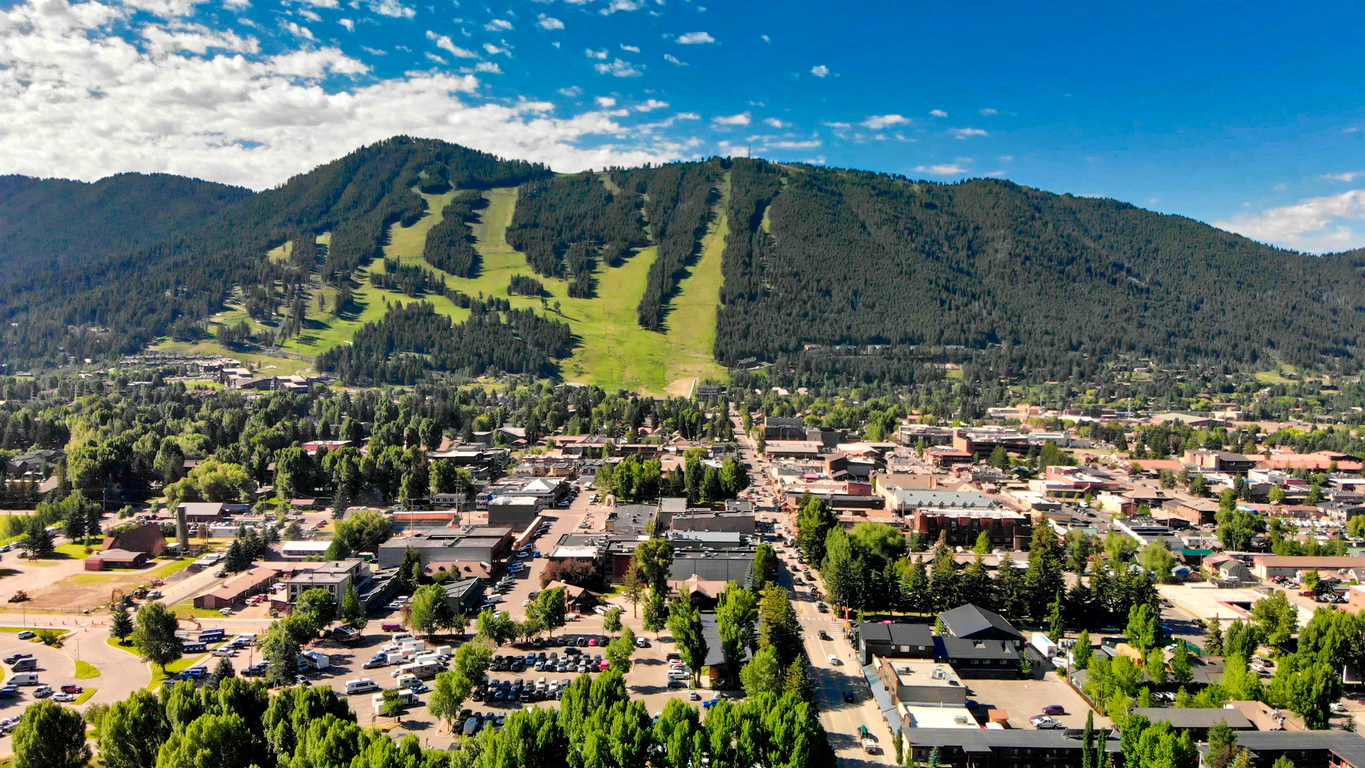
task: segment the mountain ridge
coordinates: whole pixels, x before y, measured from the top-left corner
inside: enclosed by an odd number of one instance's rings
[[[1311,367],[1355,368],[1365,309],[1362,250],[1318,256],[1267,246],[1181,216],[1155,213],[1121,201],[1050,193],[1003,180],[976,179],[944,184],[873,172],[743,159],[722,159],[567,175],[437,141],[398,137],[367,146],[259,194],[168,176],[208,200],[233,199],[181,219],[154,206],[140,215],[174,225],[142,228],[144,240],[91,253],[84,262],[54,248],[55,266],[25,257],[0,236],[0,316],[9,328],[0,338],[7,360],[42,363],[131,352],[167,336],[187,340],[218,327],[229,297],[238,296],[261,326],[298,333],[319,314],[299,303],[345,301],[381,268],[391,235],[431,215],[426,198],[441,193],[449,220],[412,258],[402,259],[407,298],[444,295],[463,307],[496,312],[512,294],[475,279],[480,268],[471,228],[490,189],[531,188],[512,208],[505,237],[522,255],[526,274],[553,284],[542,304],[516,301],[550,322],[574,322],[553,312],[551,300],[601,300],[596,285],[639,249],[656,249],[636,311],[638,328],[665,335],[678,285],[700,263],[703,239],[721,217],[727,219],[712,351],[721,365],[766,361],[812,371],[913,380],[926,348],[964,347],[987,358],[1006,375],[1057,377],[1107,364],[1121,355],[1244,366],[1279,360]],[[71,205],[50,191],[47,203],[25,211],[48,222]],[[99,304],[136,283],[144,293],[121,310]],[[20,210],[4,192],[7,177],[0,177],[0,223]],[[303,243],[289,259],[264,258],[283,243]],[[59,186],[65,182],[29,180],[11,186]],[[116,209],[96,202],[91,216]],[[55,226],[54,239],[76,236]]]

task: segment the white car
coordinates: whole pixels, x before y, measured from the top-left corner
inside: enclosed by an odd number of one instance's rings
[[[76,697],[74,694],[64,693],[57,693],[52,697],[53,701],[68,703],[76,701]]]
[[[832,665],[837,666],[842,665],[842,661],[834,654],[830,654],[827,658],[828,662]]]

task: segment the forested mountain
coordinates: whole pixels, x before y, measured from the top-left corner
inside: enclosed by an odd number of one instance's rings
[[[551,375],[579,338],[556,299],[598,301],[602,278],[651,245],[656,247],[634,311],[640,330],[667,333],[671,301],[698,263],[704,234],[722,216],[727,220],[714,354],[725,366],[763,361],[817,374],[913,381],[928,359],[976,357],[1003,375],[1040,379],[1085,374],[1123,354],[1182,364],[1268,365],[1270,358],[1311,368],[1358,369],[1357,341],[1365,330],[1365,252],[1316,257],[1271,248],[1186,218],[1156,214],[1120,202],[1047,193],[997,179],[938,184],[873,173],[734,158],[557,176],[542,166],[506,160],[441,142],[400,137],[367,147],[260,194],[173,177],[127,175],[92,184],[0,178],[0,263],[8,267],[0,297],[4,360],[18,365],[127,353],[166,335],[193,333],[236,292],[256,307],[285,295],[300,319],[309,298],[305,285],[335,287],[336,315],[365,283],[415,296],[445,296],[476,315],[456,323],[427,307],[392,313],[354,333],[354,345],[319,357],[317,365],[356,381],[408,380],[429,370],[506,371]],[[506,222],[482,222],[526,258],[521,282],[500,278],[494,295],[478,280],[484,267],[472,229],[494,188],[518,188]],[[416,255],[380,262],[393,223],[412,224],[429,213],[424,197],[467,189],[442,198],[444,219],[426,231]],[[264,258],[267,251],[289,240],[299,245],[286,260]],[[321,233],[331,233],[328,245],[311,245]]]
[[[229,204],[251,197],[251,190],[165,174],[126,173],[89,183],[57,179],[39,179],[17,176],[0,176],[0,284],[12,282],[36,271],[46,271],[54,266],[79,268],[109,254],[142,249],[192,227]]]

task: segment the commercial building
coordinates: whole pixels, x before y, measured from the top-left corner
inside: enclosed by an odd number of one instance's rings
[[[1024,636],[1000,615],[972,604],[967,604],[939,614],[944,630],[944,635],[963,640],[977,641],[988,640],[998,640],[1012,645],[1017,649],[1021,649],[1025,642]]]
[[[1221,723],[1236,731],[1254,731],[1257,727],[1244,715],[1235,709],[1223,708],[1132,708],[1129,714],[1146,717],[1151,723],[1168,722],[1176,731],[1188,731],[1195,741],[1206,741],[1209,729]]]
[[[511,527],[491,525],[487,526],[468,526],[457,528],[413,529],[380,545],[377,554],[377,563],[379,568],[391,568],[400,565],[409,546],[417,551],[424,568],[434,562],[478,562],[491,564],[501,558],[511,549],[514,533]]]
[[[369,564],[358,559],[325,562],[313,570],[295,575],[286,580],[288,602],[293,605],[303,593],[315,589],[324,589],[340,604],[348,589],[354,584],[358,592],[371,578]]]
[[[1351,732],[1338,730],[1298,731],[1244,731],[1237,734],[1239,748],[1244,748],[1250,751],[1252,768],[1270,768],[1280,756],[1290,759],[1296,768],[1365,768],[1365,738]],[[1207,752],[1207,745],[1200,744],[1201,752]]]
[[[959,728],[915,728],[909,739],[916,763],[927,763],[932,752],[938,750],[939,765],[954,768],[1079,768],[1082,764],[1083,740],[1063,730],[1047,730]],[[1110,755],[1110,763],[1122,763],[1121,746],[1116,733],[1100,741],[1097,746]]]
[[[933,659],[935,655],[935,644],[932,628],[926,624],[890,623],[861,623],[856,629],[856,645],[861,663],[869,664],[874,657],[895,658]]]
[[[1365,557],[1292,556],[1261,556],[1253,558],[1252,572],[1260,579],[1287,578],[1297,578],[1302,571],[1334,572],[1347,571],[1365,571]]]
[[[957,674],[949,665],[933,661],[904,659],[890,660],[879,659],[874,664],[887,690],[898,703],[910,705],[926,705],[946,707],[965,707],[966,697],[966,688]]]
[[[544,498],[532,496],[496,496],[488,501],[487,506],[488,524],[494,526],[508,526],[519,528],[532,522],[546,505]]]

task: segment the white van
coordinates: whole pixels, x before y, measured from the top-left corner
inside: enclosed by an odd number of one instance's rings
[[[39,685],[39,674],[35,672],[20,672],[12,675],[6,683],[10,685],[21,686],[34,686]]]
[[[345,691],[347,695],[351,695],[360,694],[376,690],[380,688],[373,680],[366,678],[348,681],[345,683]]]
[[[411,633],[403,632],[391,635],[391,641],[394,643],[401,643],[404,641],[408,641],[416,639]]]
[[[419,679],[429,679],[435,676],[440,670],[439,664],[431,663],[409,663],[400,667],[391,674],[396,678],[405,675],[410,675]]]
[[[417,695],[411,691],[401,690],[398,693],[402,708],[414,706],[420,703]],[[383,694],[374,694],[372,697],[372,706],[376,714],[383,712],[383,703],[384,699]]]

